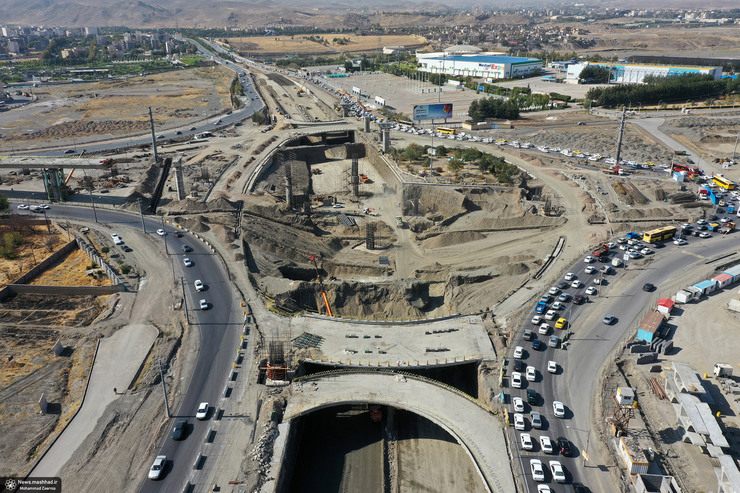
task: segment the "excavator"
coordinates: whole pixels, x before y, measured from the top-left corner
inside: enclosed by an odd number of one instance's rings
[[[320,286],[321,292],[322,297],[326,308],[327,315],[333,317],[325,290],[323,284],[321,277],[320,271],[319,271],[315,255],[311,255],[311,259],[315,268],[316,274],[317,275],[316,279]]]

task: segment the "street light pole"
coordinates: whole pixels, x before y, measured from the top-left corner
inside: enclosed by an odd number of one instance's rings
[[[162,215],[161,219],[162,225],[162,230],[164,234],[163,236],[164,240],[165,250],[166,254],[169,255],[168,251],[167,240],[167,233],[164,228],[164,219]]]

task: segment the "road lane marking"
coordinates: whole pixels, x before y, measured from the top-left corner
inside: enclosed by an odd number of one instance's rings
[[[692,252],[686,251],[681,252],[684,254],[691,255],[699,259],[704,259],[705,257]]]

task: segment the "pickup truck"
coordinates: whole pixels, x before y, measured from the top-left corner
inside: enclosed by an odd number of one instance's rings
[[[536,304],[535,311],[536,313],[541,314],[545,312],[547,308],[547,304],[543,302],[539,302]]]

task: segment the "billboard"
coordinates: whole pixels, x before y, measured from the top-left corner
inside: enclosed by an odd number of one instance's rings
[[[424,120],[447,119],[452,117],[453,105],[451,104],[430,104],[426,105],[415,105],[413,108],[413,120]]]

